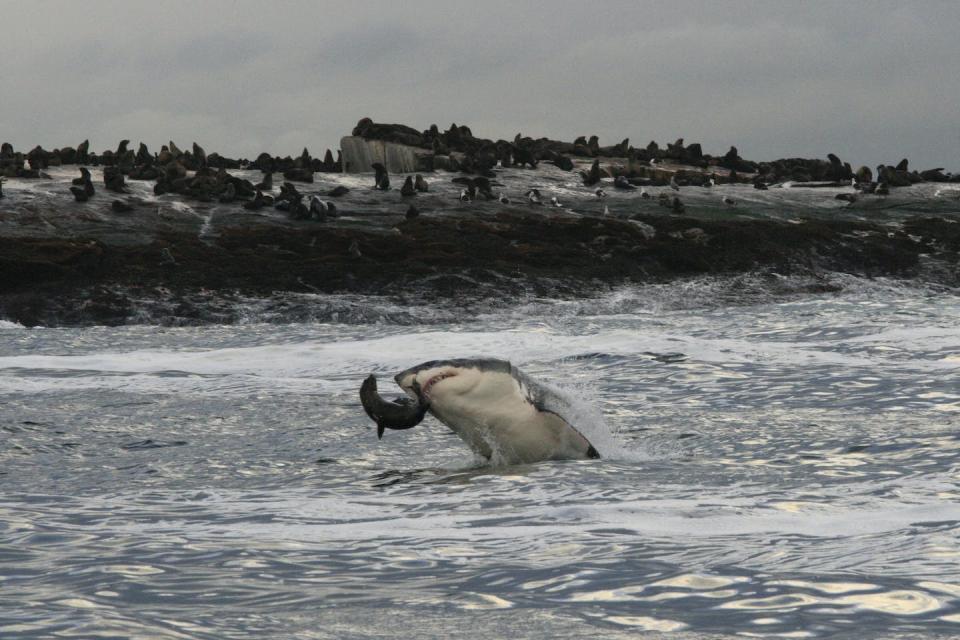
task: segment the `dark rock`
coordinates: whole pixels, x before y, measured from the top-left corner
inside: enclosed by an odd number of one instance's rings
[[[413,146],[429,148],[422,134],[418,131],[408,126],[397,124],[376,124],[369,118],[362,118],[353,130],[352,135],[362,137],[366,139],[375,139]]]
[[[232,182],[227,184],[222,194],[219,196],[218,201],[225,204],[234,202],[237,197],[237,193],[236,186]]]
[[[128,203],[121,200],[113,200],[111,203],[111,208],[113,212],[120,213],[127,213],[133,211],[134,207]]]
[[[346,195],[350,190],[346,187],[341,185],[334,188],[327,192],[327,195],[331,197],[340,197]]]
[[[947,182],[951,179],[943,173],[943,168],[937,168],[935,169],[921,171],[919,175],[924,181],[937,182]]]
[[[306,168],[302,169],[298,168],[290,168],[283,172],[283,175],[286,180],[309,183],[313,183],[314,179],[314,174],[311,168]]]
[[[107,190],[119,193],[126,193],[125,182],[122,171],[117,167],[113,166],[105,167],[103,177],[105,186]]]
[[[86,202],[89,198],[89,196],[84,188],[80,186],[71,186],[70,190],[74,197],[77,202]]]

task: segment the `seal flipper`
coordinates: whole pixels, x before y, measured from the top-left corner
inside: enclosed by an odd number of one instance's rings
[[[361,403],[367,415],[377,423],[377,431],[378,439],[382,438],[385,429],[391,429],[400,430],[412,428],[422,421],[429,407],[427,403],[409,398],[401,398],[390,402],[383,399],[377,392],[377,382],[374,375],[369,375],[361,385],[360,394]]]

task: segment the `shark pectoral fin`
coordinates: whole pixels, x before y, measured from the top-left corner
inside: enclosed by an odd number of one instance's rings
[[[600,454],[591,443],[587,451],[586,455],[588,459],[600,459]]]
[[[385,429],[385,428],[382,424],[378,424],[377,427],[377,434],[378,440],[382,439]]]

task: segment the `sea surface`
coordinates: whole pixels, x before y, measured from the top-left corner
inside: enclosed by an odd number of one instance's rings
[[[916,283],[829,276],[839,293],[791,294],[771,274],[626,287],[578,301],[531,298],[468,311],[354,296],[302,296],[297,304],[319,309],[316,320],[273,322],[268,303],[250,304],[245,320],[233,325],[31,328],[0,321],[0,638],[524,638],[627,637],[646,630],[672,637],[948,637],[960,634],[960,303],[958,292]],[[373,372],[389,393],[392,374],[428,359],[473,356],[505,357],[532,376],[558,386],[575,402],[578,423],[603,458],[494,468],[475,458],[458,438],[432,417],[410,431],[388,431],[380,442],[358,402],[358,385]]]

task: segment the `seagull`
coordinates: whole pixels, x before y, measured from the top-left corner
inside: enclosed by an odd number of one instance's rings
[[[556,197],[551,197],[551,201],[550,199],[551,205],[552,205],[556,207],[561,207],[562,205],[561,204]]]
[[[609,209],[607,205],[604,205],[603,216],[609,216],[610,214]]]
[[[462,189],[459,196],[459,201],[464,202],[469,202],[472,200],[471,199],[466,189]]]
[[[530,189],[526,194],[529,203],[538,205],[542,204],[540,193],[538,189]]]
[[[500,203],[505,205],[510,203],[510,201],[508,197],[504,195],[502,191],[499,194],[498,200]]]
[[[670,187],[675,191],[679,191],[679,186],[676,182],[674,176],[671,176],[670,183]]]
[[[710,188],[714,187],[716,184],[715,180],[711,177],[705,184],[704,186]]]
[[[607,194],[606,193],[603,189],[599,188],[595,191],[596,198],[597,197],[601,199],[606,198]]]
[[[657,162],[655,158],[651,158],[649,161],[649,166],[652,167],[656,166],[656,162]]]
[[[722,201],[723,203],[729,206],[733,206],[735,204],[735,200],[728,196],[723,196]]]
[[[643,188],[641,188],[640,195],[641,198],[645,199],[649,199],[650,197],[649,193]]]

